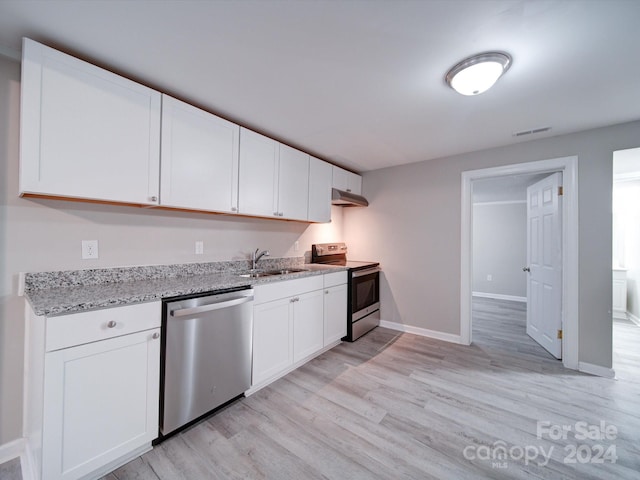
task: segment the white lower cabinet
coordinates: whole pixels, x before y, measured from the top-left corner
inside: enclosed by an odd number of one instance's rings
[[[37,477],[43,480],[96,478],[150,448],[152,442],[158,435],[160,343],[160,303],[151,303],[128,306],[51,318],[33,317],[29,328],[33,339],[41,338],[40,345],[49,351],[33,352],[28,366],[34,371],[41,371],[42,388],[30,383],[30,394],[36,398],[28,412],[28,444],[36,464]],[[63,338],[66,331],[70,337],[82,338],[84,343],[52,350],[59,342],[48,337]],[[46,326],[34,326],[34,322],[49,322]],[[145,330],[135,332],[137,323]],[[70,326],[75,326],[76,331],[68,331]],[[38,335],[37,330],[47,333]]]
[[[340,272],[345,284],[329,288],[344,288],[344,294],[325,295],[324,278],[328,275],[320,275],[299,279],[254,286],[253,362],[252,371],[252,388],[259,388],[274,380],[323,351],[325,347],[346,335],[346,311],[347,307],[346,286],[346,272]],[[325,341],[327,329],[336,339],[329,342]],[[331,326],[326,326],[327,314],[331,319]],[[341,317],[344,321],[342,327],[337,325]],[[334,282],[338,277],[332,277]],[[328,305],[329,311],[324,309]]]
[[[322,349],[324,345],[323,340],[324,333],[323,318],[323,290],[315,291],[294,297],[293,308],[293,361],[297,362]]]
[[[347,335],[347,283],[325,289],[324,304],[324,346],[340,340]]]
[[[293,363],[293,340],[292,336],[293,332],[292,319],[290,312],[291,303],[289,297],[259,305],[254,306],[253,333],[253,350],[252,381],[253,385],[259,384],[283,371]]]

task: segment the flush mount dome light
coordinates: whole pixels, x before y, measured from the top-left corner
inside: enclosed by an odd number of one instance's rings
[[[501,52],[485,52],[465,59],[460,62],[450,69],[445,78],[448,85],[462,95],[473,96],[484,92],[493,86],[503,73],[507,71],[513,61],[508,54]]]

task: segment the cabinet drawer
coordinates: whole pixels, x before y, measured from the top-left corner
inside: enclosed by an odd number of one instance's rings
[[[347,283],[347,271],[339,271],[341,272],[328,273],[324,275],[324,287],[327,288]]]
[[[152,302],[72,314],[47,318],[46,332],[46,351],[51,351],[150,329],[161,327],[161,302]]]
[[[292,296],[298,295],[315,290],[319,290],[323,288],[323,274],[299,279],[284,281],[254,286],[254,303],[258,304]]]

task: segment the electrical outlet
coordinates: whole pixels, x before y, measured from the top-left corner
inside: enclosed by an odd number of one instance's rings
[[[492,281],[492,274],[488,274],[487,277],[487,281]]]
[[[204,242],[202,241],[196,241],[195,244],[195,254],[200,255],[202,255],[204,252]]]
[[[98,240],[82,240],[82,259],[98,259],[99,257],[98,244]]]

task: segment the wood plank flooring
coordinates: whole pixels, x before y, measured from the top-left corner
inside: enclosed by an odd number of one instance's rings
[[[248,398],[242,399],[103,478],[107,480],[298,479],[441,479],[516,478],[567,479],[640,478],[640,360],[638,356],[639,327],[615,324],[616,340],[624,349],[616,348],[616,364],[621,378],[614,380],[585,375],[569,370],[524,334],[524,305],[513,302],[478,299],[474,301],[474,345],[466,347],[378,328],[354,343],[344,343]],[[584,421],[586,426],[613,425],[618,431],[613,439],[581,439],[575,423]],[[616,453],[615,463],[597,456],[605,450]],[[563,440],[552,435],[564,426],[571,429]],[[506,448],[506,456],[491,459],[501,446]],[[537,421],[551,428],[538,435]]]

